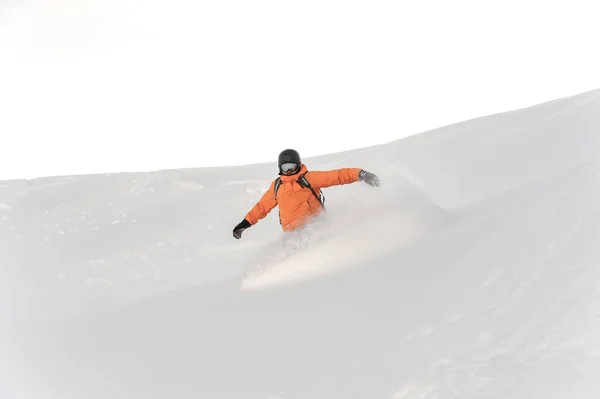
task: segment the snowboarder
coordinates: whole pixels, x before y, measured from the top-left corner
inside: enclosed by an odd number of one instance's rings
[[[244,230],[252,226],[265,217],[274,207],[279,206],[280,223],[284,232],[290,232],[306,224],[310,217],[316,216],[325,209],[323,196],[321,188],[352,183],[362,181],[374,187],[378,187],[380,183],[376,175],[359,168],[344,168],[327,171],[307,171],[306,165],[302,163],[299,153],[292,149],[286,149],[279,154],[278,163],[280,177],[273,181],[270,187],[256,204],[247,214],[243,220],[233,229],[233,235],[236,239],[240,239]]]

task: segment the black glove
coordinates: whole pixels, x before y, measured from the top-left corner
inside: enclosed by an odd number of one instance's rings
[[[374,187],[379,187],[380,183],[379,178],[374,174],[370,172],[364,171],[366,170],[361,170],[358,176],[360,181],[363,181],[368,184]]]
[[[237,225],[233,230],[233,235],[236,239],[240,239],[243,231],[248,228],[252,225],[245,219]]]

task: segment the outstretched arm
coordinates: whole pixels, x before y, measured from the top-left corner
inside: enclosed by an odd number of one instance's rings
[[[268,190],[264,193],[262,197],[248,213],[245,218],[250,224],[254,225],[260,220],[267,216],[267,215],[277,204],[274,193],[274,182],[272,182]]]
[[[358,175],[361,169],[357,168],[344,168],[328,171],[308,171],[305,176],[311,186],[320,188],[353,183],[358,181]]]
[[[329,171],[314,171],[306,173],[306,178],[312,186],[320,188],[328,187],[338,185],[344,185],[360,181],[364,181],[373,186],[379,186],[379,180],[375,175],[360,168],[343,168]]]
[[[240,238],[244,230],[257,223],[259,220],[264,218],[277,204],[274,194],[274,181],[261,198],[247,214],[243,220],[234,228],[233,233],[234,237],[238,239]]]

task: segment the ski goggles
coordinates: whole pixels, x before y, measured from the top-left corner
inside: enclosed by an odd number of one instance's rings
[[[284,163],[280,165],[280,169],[282,173],[291,173],[295,172],[299,169],[299,165],[296,163]]]

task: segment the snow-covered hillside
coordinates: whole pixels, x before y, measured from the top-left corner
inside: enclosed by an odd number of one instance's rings
[[[236,241],[230,232],[276,177],[275,163],[234,167],[66,177],[0,182],[0,291],[1,295],[0,398],[96,399],[229,398],[267,399],[360,398],[412,399],[421,398],[597,398],[600,394],[600,200],[600,90],[522,110],[475,119],[382,145],[305,160],[310,170],[360,166],[377,174],[383,183],[377,189],[361,183],[326,189],[328,216],[313,225],[307,251],[299,252],[246,280],[243,275],[281,253],[281,237],[276,210]]]

